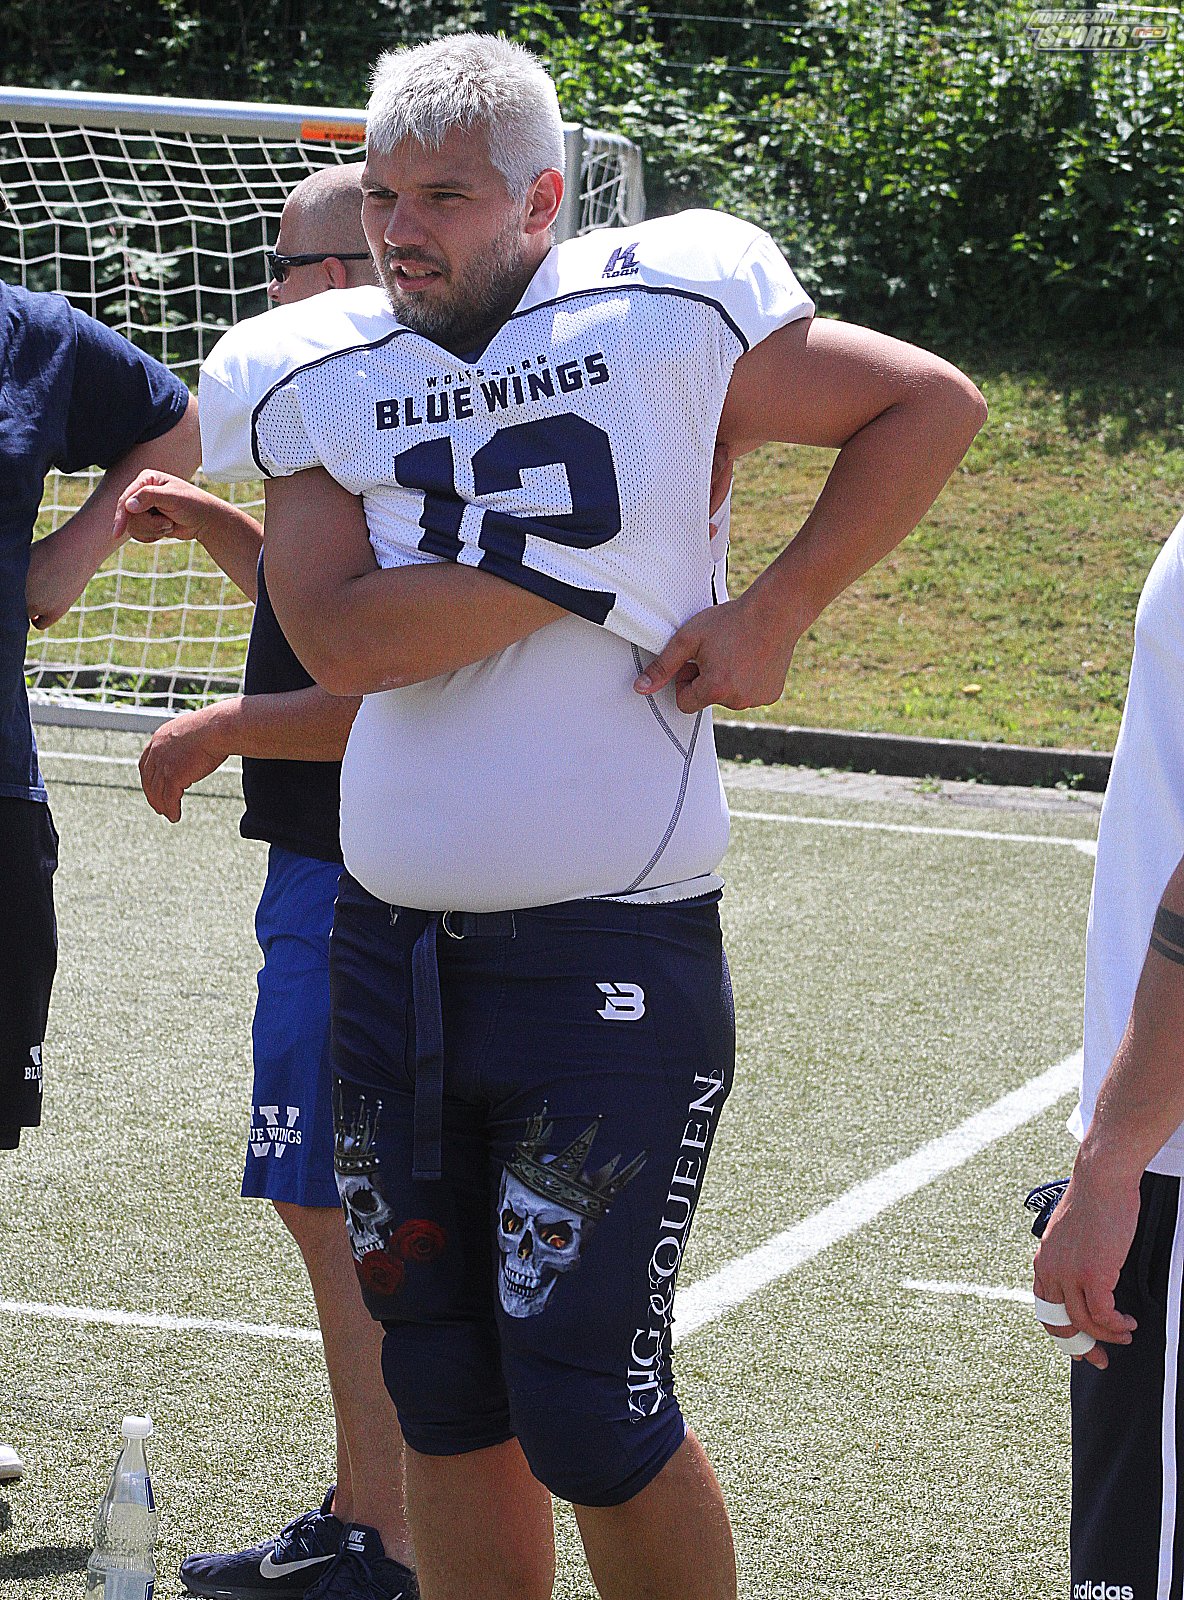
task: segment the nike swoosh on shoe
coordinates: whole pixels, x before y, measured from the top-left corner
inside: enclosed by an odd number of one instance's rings
[[[284,1577],[296,1572],[320,1565],[335,1559],[335,1552],[316,1557],[276,1563],[273,1559],[272,1552],[268,1551],[259,1564],[260,1575],[266,1579],[274,1579]]]

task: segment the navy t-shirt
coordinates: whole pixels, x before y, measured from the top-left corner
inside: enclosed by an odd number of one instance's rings
[[[339,829],[341,763],[243,757],[242,783],[246,808],[239,828],[244,837],[264,840],[303,855],[331,862],[342,862]],[[266,588],[262,552],[258,564],[257,596],[244,677],[245,694],[290,692],[311,687],[314,681],[293,652],[277,621]]]
[[[54,466],[66,472],[113,465],[134,446],[165,434],[183,417],[189,401],[189,390],[161,364],[140,352],[122,336],[75,309],[59,294],[30,292],[0,283],[0,796],[44,800],[24,681],[24,653],[28,627],[25,592],[32,536],[47,474]]]

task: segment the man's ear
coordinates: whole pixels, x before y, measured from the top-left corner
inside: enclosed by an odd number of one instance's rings
[[[524,230],[527,234],[537,234],[550,228],[556,220],[564,191],[564,178],[556,169],[546,169],[536,178],[528,194]]]
[[[326,288],[343,289],[348,286],[348,271],[346,265],[337,256],[329,256],[320,265],[327,278]]]

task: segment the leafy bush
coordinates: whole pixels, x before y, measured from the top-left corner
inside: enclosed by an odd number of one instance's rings
[[[997,337],[1184,338],[1184,214],[1179,179],[1184,159],[1184,62],[1168,43],[1131,55],[1039,52],[1026,31],[1027,8],[1009,0],[990,9],[962,4],[874,8],[865,0],[817,0],[813,10],[759,36],[737,28],[741,43],[732,56],[700,61],[691,75],[664,45],[647,10],[596,0],[575,15],[538,2],[514,12],[514,28],[548,60],[561,82],[567,114],[630,134],[644,149],[652,214],[704,199],[760,222],[776,236],[823,308],[898,331],[921,333],[932,327]]]
[[[1027,0],[734,0],[684,0],[678,12],[615,0],[532,0],[522,5],[451,0],[254,0],[143,0],[62,12],[34,0],[8,0],[0,46],[0,72],[10,81],[101,90],[348,104],[363,100],[369,65],[382,48],[496,20],[539,52],[556,74],[566,115],[626,133],[645,151],[651,215],[707,203],[733,210],[771,229],[823,307],[895,331],[923,334],[931,327],[995,338],[1183,341],[1184,337],[1184,206],[1179,178],[1184,164],[1184,36],[1130,55],[1039,52],[1029,36]]]

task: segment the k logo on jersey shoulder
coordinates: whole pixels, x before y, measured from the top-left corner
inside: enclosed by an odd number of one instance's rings
[[[635,254],[638,247],[636,243],[631,243],[613,250],[602,273],[603,279],[617,279],[638,274],[640,267]]]
[[[632,1021],[641,1019],[645,1012],[645,998],[643,990],[638,984],[599,982],[596,988],[607,997],[604,1006],[598,1011],[598,1015],[609,1020]]]

